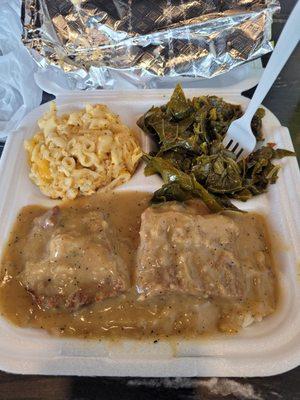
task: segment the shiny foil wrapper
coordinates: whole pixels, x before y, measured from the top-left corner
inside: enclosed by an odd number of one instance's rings
[[[274,0],[103,0],[23,0],[22,17],[24,28],[23,41],[41,67],[46,68],[50,65],[54,65],[78,81],[83,89],[90,87],[118,88],[118,79],[126,80],[136,87],[157,87],[162,80],[175,78],[182,80],[186,78],[210,78],[222,74],[243,63],[256,58],[272,50],[271,40],[271,27],[273,14],[279,9],[279,2]]]

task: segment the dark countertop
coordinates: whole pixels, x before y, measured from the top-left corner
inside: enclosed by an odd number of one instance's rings
[[[97,378],[28,376],[9,374],[0,371],[0,399],[10,400],[14,399],[23,400],[27,399],[56,400],[65,399],[80,400],[97,399],[106,400],[115,399],[122,400],[141,399],[145,400],[152,399],[180,399],[203,400],[229,399],[250,400],[293,400],[300,399],[300,367],[291,371],[274,377],[258,378],[166,378],[162,379],[122,378]],[[289,128],[299,159],[300,153],[300,106],[299,102],[300,84],[299,68],[300,58],[300,47],[298,46],[263,103],[279,118],[281,123]],[[275,18],[273,29],[275,41],[276,40],[296,0],[281,0],[282,10]],[[250,97],[254,90],[249,90],[245,95]],[[263,62],[267,62],[268,56],[265,56]],[[49,96],[45,95],[43,100],[48,100]]]

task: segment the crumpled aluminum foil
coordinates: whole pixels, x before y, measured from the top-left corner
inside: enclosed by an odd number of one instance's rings
[[[245,62],[256,58],[272,50],[271,39],[272,16],[279,8],[279,2],[275,0],[96,0],[23,0],[23,16],[24,32],[23,41],[41,67],[45,68],[50,65],[56,66],[72,76],[81,88],[97,87],[112,88],[118,87],[118,77],[128,80],[133,85],[139,87],[157,87],[162,79],[175,78],[210,78],[228,71]]]

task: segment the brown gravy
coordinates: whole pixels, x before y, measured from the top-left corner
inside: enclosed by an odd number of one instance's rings
[[[78,221],[78,230],[82,229],[80,223],[80,216],[85,209],[103,212],[108,222],[117,228],[119,236],[127,242],[131,249],[125,256],[130,267],[130,276],[132,288],[124,294],[82,307],[72,312],[61,309],[46,310],[36,304],[31,295],[27,292],[18,279],[18,274],[23,271],[26,260],[23,251],[37,252],[38,248],[35,241],[28,242],[28,236],[35,218],[43,214],[47,210],[39,206],[28,206],[22,209],[17,218],[2,256],[1,269],[0,306],[1,314],[13,323],[22,327],[31,327],[44,329],[57,335],[91,338],[102,338],[107,337],[111,339],[123,337],[132,338],[148,338],[167,337],[176,335],[192,337],[221,330],[220,319],[226,320],[226,311],[222,310],[217,303],[213,304],[191,295],[170,293],[153,298],[139,301],[133,282],[136,265],[136,252],[139,242],[139,233],[142,213],[148,207],[151,194],[138,192],[110,192],[92,196],[65,203],[61,207],[63,218],[71,218]],[[266,257],[270,258],[269,248],[265,248]],[[231,332],[238,330],[233,327],[224,330]],[[260,220],[263,226],[262,217],[256,215]]]

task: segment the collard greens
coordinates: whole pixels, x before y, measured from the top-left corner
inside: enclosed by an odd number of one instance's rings
[[[164,183],[161,189],[155,192],[152,199],[153,203],[172,200],[182,201],[194,197],[200,197],[213,212],[217,212],[223,209],[237,209],[232,204],[230,199],[245,201],[256,195],[265,192],[269,184],[276,183],[279,167],[271,162],[275,159],[295,155],[292,151],[281,149],[274,149],[274,143],[261,146],[246,159],[237,162],[235,154],[223,148],[222,141],[231,122],[243,114],[240,106],[227,103],[221,98],[214,96],[204,96],[196,97],[191,100],[186,98],[180,85],[177,85],[168,103],[160,107],[153,107],[144,114],[137,122],[138,126],[157,143],[157,149],[153,154],[145,155],[144,159],[147,164],[145,171],[146,176],[157,172],[162,176]],[[265,111],[259,108],[252,121],[252,130],[258,142],[263,142],[262,127],[262,121]]]

